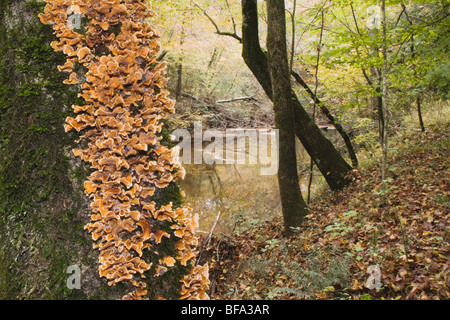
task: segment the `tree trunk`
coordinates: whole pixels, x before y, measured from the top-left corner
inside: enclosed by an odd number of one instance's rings
[[[284,221],[285,231],[287,235],[292,235],[293,232],[292,227],[298,227],[303,219],[308,213],[308,208],[302,196],[299,184],[296,161],[293,108],[288,60],[286,46],[286,33],[284,0],[267,0],[268,22],[268,35],[267,39],[268,53],[268,62],[273,88],[273,103],[275,115],[276,128],[279,130],[279,165],[278,178]]]
[[[422,115],[420,94],[419,94],[416,99],[418,118],[421,130],[421,132],[425,132],[425,127]],[[414,33],[411,37],[410,43],[411,57],[413,61],[416,55],[414,41]],[[401,3],[402,9],[410,26],[413,26],[413,23],[409,17],[405,4]],[[417,71],[414,63],[413,62],[414,77],[418,78],[417,77]]]
[[[98,276],[96,256],[90,238],[82,227],[88,222],[90,210],[83,192],[83,182],[88,169],[70,155],[75,137],[64,133],[63,123],[71,104],[77,103],[76,93],[69,90],[62,82],[66,76],[56,70],[65,60],[61,52],[55,53],[49,44],[54,38],[51,27],[41,24],[37,16],[45,3],[18,0],[0,3],[0,126],[1,130],[0,185],[0,299],[49,299],[116,298],[120,297],[106,287]],[[77,265],[82,271],[81,289],[71,289],[65,284],[71,274],[66,273],[68,266]]]
[[[417,107],[418,116],[421,130],[423,132],[425,132],[425,127],[422,115],[421,106],[421,100],[419,95],[416,99]]]
[[[176,101],[179,101],[181,97],[182,91],[182,74],[183,66],[181,62],[180,62],[178,66],[177,84],[176,91],[176,98],[175,96]]]
[[[382,80],[378,80],[375,89],[377,96],[373,96],[371,99],[372,101],[372,107],[377,116],[378,123],[378,127],[380,146],[382,145],[385,125],[385,121],[383,109],[383,99],[381,87],[382,85]]]
[[[386,177],[387,158],[388,148],[388,141],[387,132],[388,128],[387,109],[387,32],[386,9],[386,5],[385,0],[382,0],[382,24],[383,28],[382,35],[382,51],[383,57],[382,80],[382,108],[381,112],[382,118],[382,137],[381,135],[382,143],[382,159],[381,168],[382,180],[384,181]]]
[[[338,190],[348,185],[348,181],[345,178],[351,167],[339,153],[328,139],[323,135],[321,131],[305,110],[298,99],[293,90],[291,90],[291,96],[294,110],[295,126],[295,134],[299,138],[305,149],[313,160],[324,177],[332,190]],[[243,23],[242,32],[242,36],[243,50],[242,55],[245,62],[260,84],[269,98],[273,100],[272,85],[266,53],[261,49],[259,38],[257,0],[242,0]]]
[[[183,19],[179,45],[182,48],[180,57],[179,58],[177,80],[177,85],[176,89],[175,98],[176,101],[180,101],[182,93],[182,86],[183,80],[182,82],[183,70],[183,56],[184,52],[183,47],[185,35],[185,30],[184,26],[185,24],[185,20]]]
[[[98,275],[98,251],[93,249],[91,236],[82,228],[89,222],[91,213],[90,201],[84,193],[83,183],[89,174],[89,168],[71,153],[77,134],[64,132],[65,118],[72,113],[71,104],[80,105],[84,102],[77,97],[77,91],[62,83],[68,77],[56,69],[66,61],[62,52],[54,52],[50,45],[55,39],[52,28],[40,23],[37,13],[43,12],[44,2],[23,0],[1,0],[0,5],[0,299],[120,299],[126,291],[125,286],[108,287],[107,280]],[[175,207],[181,203],[181,197],[177,184],[160,191],[155,200],[159,204],[173,201]],[[176,289],[169,298],[177,298],[180,286],[178,279],[174,283]],[[159,290],[170,290],[170,285],[159,283]],[[80,287],[76,279],[79,274]]]
[[[350,158],[352,162],[352,167],[358,167],[358,161],[355,150],[354,151],[353,145],[349,136],[343,127],[336,119],[325,104],[322,103],[322,102],[317,96],[309,87],[305,81],[301,78],[300,74],[294,71],[290,71],[292,75],[295,79],[307,92],[316,105],[318,105],[321,111],[334,126],[341,136],[347,148],[348,153]]]

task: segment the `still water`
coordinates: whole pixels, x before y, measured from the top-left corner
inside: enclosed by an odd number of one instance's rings
[[[269,175],[261,174],[262,165],[249,160],[253,155],[247,146],[243,148],[236,148],[234,153],[245,153],[247,161],[243,164],[219,164],[215,163],[189,164],[183,163],[186,173],[185,179],[179,183],[186,195],[185,201],[199,216],[199,227],[198,231],[208,234],[213,230],[214,233],[223,233],[227,234],[242,231],[251,226],[275,216],[281,215],[281,206],[276,172]],[[300,177],[300,188],[306,198],[309,175],[309,156],[297,140],[297,160]],[[208,143],[203,143],[203,150],[196,150],[193,145],[190,152],[203,151],[203,158],[212,157],[220,160],[223,154],[209,152],[207,147]],[[314,172],[315,177],[319,175]]]

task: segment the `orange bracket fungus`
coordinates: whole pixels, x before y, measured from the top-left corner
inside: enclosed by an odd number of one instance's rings
[[[65,131],[75,130],[82,134],[78,142],[81,148],[73,150],[74,155],[91,165],[92,172],[84,184],[85,192],[91,198],[92,219],[85,227],[91,234],[94,248],[99,250],[99,274],[108,280],[110,286],[120,283],[129,283],[133,289],[124,299],[148,299],[148,278],[158,277],[177,265],[186,267],[187,272],[179,284],[181,299],[208,299],[207,291],[209,284],[207,266],[195,266],[198,241],[195,235],[197,220],[189,207],[174,208],[172,203],[158,208],[152,198],[157,190],[167,187],[171,182],[184,177],[185,172],[181,165],[175,152],[161,144],[161,120],[174,112],[174,101],[169,98],[166,88],[165,63],[157,61],[156,57],[160,49],[159,34],[145,21],[155,14],[146,0],[46,0],[45,13],[40,15],[41,23],[52,25],[58,40],[51,43],[53,49],[64,53],[67,57],[66,63],[58,67],[59,71],[69,73],[68,79],[64,83],[81,85],[80,97],[84,98],[85,105],[72,107],[77,116],[66,118]],[[173,247],[171,256],[163,253],[151,262],[146,259],[149,253],[159,255],[159,247],[169,241]],[[76,26],[71,22],[78,19],[80,25]]]

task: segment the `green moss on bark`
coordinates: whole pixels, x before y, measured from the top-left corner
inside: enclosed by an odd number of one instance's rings
[[[109,290],[103,290],[103,284],[97,277],[96,257],[91,248],[91,243],[83,227],[88,219],[87,202],[82,189],[82,181],[87,176],[86,168],[72,157],[71,151],[76,136],[65,134],[63,126],[64,120],[71,110],[70,106],[79,102],[76,90],[70,89],[62,83],[66,76],[58,71],[56,66],[65,62],[62,53],[55,53],[49,44],[54,38],[51,27],[40,23],[37,14],[43,10],[44,3],[40,1],[9,0],[1,2],[0,9],[0,299],[81,299],[95,296],[102,298],[114,296]],[[81,290],[69,290],[66,285],[68,266],[78,264],[84,271]]]
[[[92,249],[92,241],[83,227],[88,222],[90,214],[89,200],[84,193],[83,182],[89,174],[87,166],[72,156],[71,150],[78,135],[64,133],[65,118],[72,113],[71,105],[84,103],[77,96],[78,90],[77,86],[66,86],[62,81],[68,76],[58,71],[57,66],[65,63],[65,58],[61,52],[54,52],[50,45],[55,39],[51,27],[40,23],[37,14],[43,11],[44,1],[4,0],[0,4],[0,299],[114,299],[122,297],[130,289],[123,285],[109,287],[106,280],[99,277],[97,260],[98,252]],[[149,271],[148,284],[152,297],[163,296],[169,299],[178,299],[180,287],[179,281],[187,272],[188,268],[178,265],[156,280],[150,275],[154,270]],[[155,201],[159,207],[172,202],[175,208],[182,206],[179,184],[173,182],[166,188],[157,191]],[[70,275],[65,272],[70,265],[81,266],[81,290],[70,290],[65,283]],[[166,255],[175,255],[174,239],[170,239],[157,248],[159,255],[150,251],[148,258],[156,265],[157,259]],[[170,144],[167,132],[163,131],[162,135],[166,145]],[[161,227],[170,230],[170,225]]]

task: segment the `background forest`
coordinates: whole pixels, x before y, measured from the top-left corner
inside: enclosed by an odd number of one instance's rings
[[[331,120],[321,108],[326,108],[351,139],[352,146],[356,151],[360,162],[378,159],[382,146],[382,125],[389,126],[389,137],[407,129],[426,130],[422,109],[440,110],[445,113],[448,96],[448,3],[420,1],[407,3],[396,1],[387,3],[387,66],[386,125],[380,119],[383,59],[382,45],[381,8],[376,1],[286,1],[287,42],[293,89],[303,105],[324,131]],[[192,1],[161,5],[156,1],[158,27],[162,35],[163,55],[169,66],[169,88],[177,102],[177,114],[167,123],[172,128],[192,128],[194,120],[202,120],[205,127],[222,128],[266,128],[275,126],[272,103],[242,58],[242,10],[240,1]],[[310,167],[308,156],[297,143],[298,169],[304,179],[304,189],[307,194]],[[344,142],[333,126],[326,135],[355,168],[358,159],[351,159]],[[267,34],[267,15],[265,2],[258,2],[260,40],[264,51]],[[211,173],[209,178],[210,188],[220,189],[222,182],[216,173]],[[325,186],[319,172],[313,185],[315,189]],[[414,127],[404,126],[405,116],[408,116]],[[187,172],[192,174],[199,168],[193,165]],[[244,190],[233,193],[244,194],[242,198],[249,199]],[[256,175],[249,174],[248,179],[257,179]],[[209,168],[201,168],[203,175],[208,175],[203,171]],[[257,205],[253,202],[248,209]]]
[[[348,298],[353,295],[348,291],[360,292],[358,298],[448,298],[447,280],[448,246],[435,244],[435,257],[426,258],[427,269],[440,259],[433,278],[440,284],[430,291],[419,266],[413,266],[410,250],[415,251],[412,239],[408,237],[407,223],[412,221],[404,202],[412,201],[429,212],[423,201],[416,198],[414,187],[402,188],[398,177],[407,177],[419,185],[439,185],[434,193],[431,186],[426,192],[428,198],[437,200],[439,209],[429,209],[440,217],[437,239],[448,239],[447,227],[448,211],[448,184],[440,179],[448,179],[448,138],[449,58],[449,3],[445,1],[386,1],[386,59],[383,59],[383,37],[381,1],[286,1],[286,35],[292,87],[302,104],[349,163],[369,172],[355,189],[327,201],[330,191],[319,171],[311,165],[308,155],[297,139],[297,162],[304,199],[312,203],[306,229],[299,228],[302,239],[283,240],[279,219],[281,208],[276,179],[264,179],[247,167],[232,168],[220,165],[213,167],[187,166],[187,179],[181,183],[191,204],[202,215],[201,230],[205,231],[208,256],[213,259],[216,298]],[[197,0],[168,5],[153,5],[161,9],[157,18],[162,35],[165,58],[169,62],[170,88],[177,101],[177,116],[169,122],[172,127],[192,127],[192,120],[202,120],[206,126],[217,128],[262,128],[275,126],[272,103],[242,58],[242,1],[205,1]],[[411,148],[412,158],[421,155],[412,145],[428,143],[420,136],[436,128],[442,144],[432,147],[438,155],[441,170],[435,171],[441,182],[432,182],[421,176],[418,162],[406,164],[400,160],[405,148]],[[386,254],[404,262],[387,268],[393,274],[383,275],[383,290],[367,290],[368,266],[382,264],[380,257]],[[329,131],[330,118],[320,109],[325,106],[349,136],[358,158],[350,158],[345,142],[332,125]],[[267,33],[267,7],[265,1],[258,1],[259,39],[265,52]],[[397,214],[396,227],[369,222],[371,214],[382,215],[386,205]],[[387,131],[387,168],[383,169],[383,130]],[[378,238],[384,232],[390,235],[392,243],[381,245]],[[401,171],[403,165],[412,166],[409,174]],[[383,73],[387,89],[382,100]],[[381,170],[388,170],[383,180]]]

